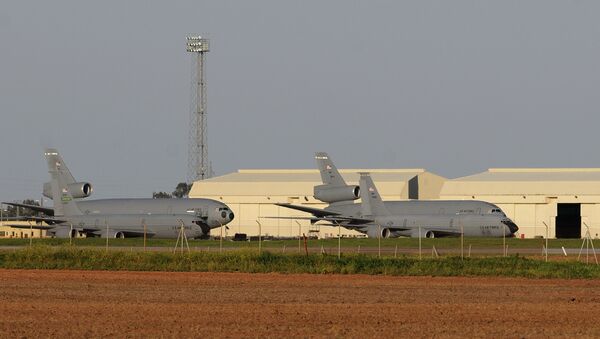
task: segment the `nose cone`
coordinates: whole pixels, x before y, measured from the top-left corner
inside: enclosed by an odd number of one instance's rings
[[[511,234],[513,234],[517,232],[519,228],[517,226],[513,221],[507,218],[502,220],[502,223],[507,226]]]
[[[217,217],[219,221],[222,225],[226,225],[234,219],[234,214],[231,210],[227,205],[223,205],[218,209],[219,211]]]

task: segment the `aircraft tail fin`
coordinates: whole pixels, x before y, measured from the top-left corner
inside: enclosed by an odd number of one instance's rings
[[[51,186],[52,198],[54,202],[54,212],[55,216],[63,216],[80,215],[82,214],[68,188],[68,184],[72,181],[74,181],[73,177],[68,169],[65,165],[61,157],[56,149],[46,149],[45,152],[48,168],[51,177],[50,186]]]
[[[315,157],[322,180],[323,184],[314,187],[314,197],[319,200],[333,205],[338,204],[345,204],[359,198],[360,194],[359,187],[355,185],[347,185],[345,181],[329,157],[327,153],[323,152],[315,152]]]
[[[322,181],[324,185],[329,185],[333,187],[342,187],[347,186],[346,182],[340,174],[335,166],[329,157],[327,153],[323,152],[316,152],[315,155],[316,162],[321,175]]]
[[[361,211],[363,216],[371,216],[375,215],[382,216],[380,215],[387,216],[391,215],[391,214],[383,202],[380,195],[369,174],[369,173],[361,173],[360,182],[360,187],[362,203],[361,205],[362,211]]]
[[[56,149],[46,149],[46,153],[56,153],[56,155],[53,155],[55,161],[61,163],[61,167],[66,184],[72,184],[76,182],[75,179],[67,167],[62,158]],[[43,195],[48,198],[53,199],[52,190],[52,182],[46,182],[43,186]]]

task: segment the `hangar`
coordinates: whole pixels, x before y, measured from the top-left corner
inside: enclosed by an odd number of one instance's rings
[[[454,179],[447,179],[422,169],[339,169],[348,184],[358,184],[359,172],[370,172],[384,200],[422,199],[481,200],[496,204],[520,227],[519,235],[528,238],[546,235],[546,224],[549,238],[578,238],[584,236],[588,227],[593,238],[600,234],[600,168],[493,168],[484,172]],[[313,198],[313,187],[322,183],[317,169],[259,169],[255,170],[241,169],[236,172],[214,178],[195,182],[190,192],[190,197],[204,197],[226,202],[237,216],[225,232],[229,237],[236,233],[245,233],[250,236],[259,234],[257,220],[261,222],[261,233],[266,236],[285,237],[295,237],[302,233],[328,237],[337,237],[337,229],[333,227],[312,225],[305,219],[298,225],[294,220],[270,219],[264,217],[308,216],[307,214],[272,205],[276,203],[290,203],[322,208],[326,205]],[[361,236],[358,232],[342,229],[342,236]]]
[[[455,199],[459,200],[474,199],[487,201],[498,205],[519,227],[519,233],[527,238],[546,235],[546,224],[548,228],[548,238],[579,238],[584,236],[588,226],[592,237],[597,237],[600,232],[600,168],[493,168],[484,172],[446,181],[440,193],[440,199]]]
[[[304,205],[317,208],[323,208],[327,205],[313,198],[313,186],[322,184],[320,175],[317,169],[261,170],[251,170],[241,169],[234,173],[195,182],[192,187],[189,196],[193,198],[209,198],[225,202],[235,213],[235,219],[228,226],[227,234],[231,236],[235,233],[244,233],[250,236],[258,235],[257,219],[261,224],[261,233],[266,236],[283,237],[295,237],[302,233],[325,237],[337,236],[338,230],[334,227],[313,225],[307,220],[302,220],[299,225],[293,220],[264,218],[271,217],[307,216],[307,214],[274,205],[274,203],[288,203]],[[384,200],[416,199],[437,199],[445,179],[422,169],[345,169],[339,171],[348,184],[358,184],[360,172],[370,172]],[[341,228],[342,236],[363,236],[359,233]]]

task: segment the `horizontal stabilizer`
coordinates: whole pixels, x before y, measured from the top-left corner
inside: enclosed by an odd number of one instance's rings
[[[31,205],[19,203],[7,202],[2,202],[2,204],[18,207],[28,208],[29,209],[43,213],[50,216],[54,216],[54,210],[53,208],[49,208],[36,205]]]

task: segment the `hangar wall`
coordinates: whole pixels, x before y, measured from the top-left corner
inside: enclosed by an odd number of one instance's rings
[[[546,225],[548,225],[548,237],[553,238],[579,238],[585,235],[587,224],[592,237],[598,237],[600,233],[600,169],[590,168],[568,169],[556,168],[536,169],[502,168],[504,169],[493,168],[482,173],[446,181],[440,193],[440,199],[450,199],[465,200],[474,199],[487,201],[498,205],[519,227],[519,233],[525,237],[546,236]]]
[[[35,238],[39,238],[46,237],[46,231],[37,229],[29,230],[31,229],[16,228],[5,225],[5,222],[0,222],[0,238],[28,238],[32,237]],[[11,221],[10,224],[29,226],[29,222],[18,221]]]
[[[588,225],[592,237],[600,237],[600,169],[590,168],[548,168],[544,169],[528,168],[493,168],[484,172],[455,179],[447,179],[421,169],[346,169],[340,170],[348,184],[357,184],[359,179],[358,172],[370,172],[384,200],[422,199],[481,200],[496,204],[520,227],[519,234],[529,238],[546,235],[546,223],[549,238],[584,237]],[[194,183],[189,197],[204,197],[222,201],[229,205],[237,216],[226,233],[231,236],[235,233],[258,234],[257,219],[261,222],[263,235],[286,237],[296,236],[300,233],[318,235],[322,237],[337,236],[337,229],[330,226],[312,227],[308,221],[302,221],[299,229],[295,221],[286,219],[267,219],[263,217],[307,216],[307,214],[272,205],[276,203],[290,203],[322,208],[326,205],[312,197],[314,185],[322,184],[318,170],[273,170],[244,170]],[[343,236],[359,236],[359,233],[342,229]]]
[[[288,219],[271,219],[263,217],[289,217],[294,216],[305,217],[310,215],[305,213],[277,206],[273,203],[290,203],[324,209],[325,204],[313,198],[313,186],[322,184],[319,172],[315,169],[265,170],[242,170],[237,172],[196,182],[192,186],[189,196],[193,198],[209,198],[225,202],[235,213],[235,219],[224,232],[230,237],[235,233],[245,233],[250,236],[258,235],[257,219],[261,224],[262,234],[266,236],[285,237],[295,237],[302,234],[324,237],[337,237],[338,231],[336,227],[311,225],[308,220],[295,221]],[[384,200],[419,199],[434,199],[438,197],[445,179],[422,169],[344,169],[339,171],[348,184],[358,185],[359,172],[370,172]],[[342,229],[342,236],[363,236],[358,232]],[[219,234],[219,229],[211,231],[214,234]]]

